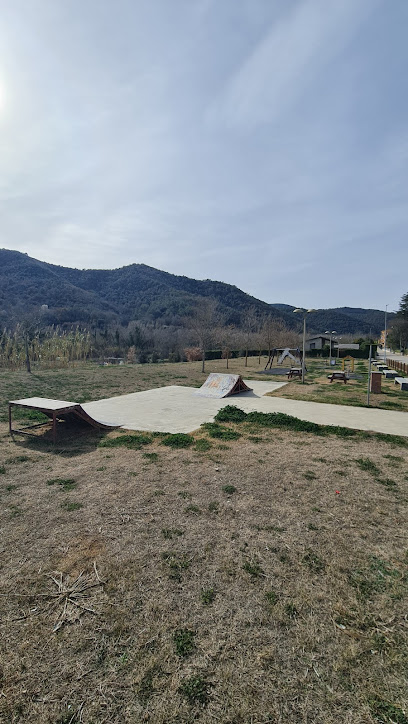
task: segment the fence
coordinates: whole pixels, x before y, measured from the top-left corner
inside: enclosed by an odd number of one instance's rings
[[[406,374],[408,374],[408,364],[392,359],[387,359],[386,362],[388,366],[389,367],[398,371],[400,371]]]

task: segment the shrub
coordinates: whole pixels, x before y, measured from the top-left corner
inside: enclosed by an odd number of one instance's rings
[[[200,348],[198,347],[190,347],[192,348],[188,348],[184,349],[184,355],[186,358],[188,362],[197,361],[203,360],[202,359],[202,353]]]
[[[265,427],[277,427],[290,429],[298,431],[312,432],[316,434],[324,434],[324,430],[323,426],[308,421],[302,420],[293,416],[278,412],[276,413],[262,413],[254,411],[249,413],[246,418],[248,422],[252,422]]]
[[[242,422],[247,416],[245,412],[239,408],[235,406],[231,405],[227,405],[218,412],[214,419],[219,422]]]
[[[192,445],[194,441],[192,437],[184,433],[175,433],[177,434],[172,434],[162,440],[161,444],[171,447],[176,448],[186,448]]]
[[[222,487],[223,492],[224,492],[230,495],[236,492],[236,488],[232,485],[226,485]]]

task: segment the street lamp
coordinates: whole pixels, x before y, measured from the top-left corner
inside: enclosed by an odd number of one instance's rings
[[[306,310],[301,308],[298,308],[293,310],[294,313],[299,313],[303,314],[303,338],[302,361],[302,384],[304,384],[305,378],[305,349],[306,327],[306,315],[317,310],[311,309]]]
[[[330,336],[330,345],[329,362],[331,368],[332,362],[332,335],[336,334],[337,333],[334,329],[333,331],[326,331],[325,334],[329,334]]]
[[[386,353],[387,333],[387,310],[388,304],[386,304],[385,311],[385,321],[384,340],[384,364],[386,364]]]

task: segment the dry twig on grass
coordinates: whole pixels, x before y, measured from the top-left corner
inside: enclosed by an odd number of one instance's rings
[[[91,575],[85,575],[83,570],[71,584],[68,576],[64,578],[63,572],[58,572],[49,576],[57,587],[57,592],[50,594],[51,599],[50,606],[53,610],[62,606],[52,631],[57,632],[64,624],[76,621],[86,612],[97,614],[95,609],[85,603],[90,597],[90,590],[103,586],[103,582],[100,577],[96,565],[96,561],[94,561],[94,568],[95,578]]]

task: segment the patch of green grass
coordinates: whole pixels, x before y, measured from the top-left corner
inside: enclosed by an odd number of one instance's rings
[[[238,407],[230,405],[227,405],[219,411],[215,417],[216,420],[220,422],[242,422],[246,417],[246,413]]]
[[[371,714],[379,724],[408,724],[408,717],[403,713],[402,709],[384,700],[377,696],[371,698],[368,702]]]
[[[382,456],[384,457],[382,458],[387,459],[393,462],[399,463],[403,463],[404,462],[404,458],[402,456],[398,456],[390,454],[386,454]]]
[[[13,457],[11,457],[6,460],[6,464],[11,464],[22,463],[26,462],[30,460],[30,457],[26,455],[22,454],[21,455],[17,455]]]
[[[79,502],[67,501],[63,501],[65,502],[61,503],[61,508],[65,509],[66,511],[71,512],[81,509],[83,506],[83,504]]]
[[[285,429],[289,429],[302,432],[309,432],[320,436],[333,435],[343,438],[348,438],[353,437],[364,440],[377,440],[403,447],[408,447],[408,438],[401,436],[390,435],[382,433],[372,433],[339,426],[326,425],[322,425],[302,420],[293,416],[282,413],[271,413],[251,412],[247,414],[240,409],[240,422],[245,422],[252,423],[260,427],[273,427]],[[216,421],[220,420],[218,412],[215,418]],[[336,399],[330,400],[325,401],[339,402]],[[234,421],[239,422],[236,418]]]
[[[171,539],[175,536],[179,537],[183,535],[184,533],[185,532],[181,530],[176,528],[169,529],[171,528],[163,528],[161,532],[162,532],[163,537],[166,539]]]
[[[213,588],[208,588],[210,589],[201,589],[200,597],[203,604],[204,605],[209,605],[214,602],[215,596],[215,592]]]
[[[156,489],[153,493],[154,496],[161,496],[165,495],[165,491],[161,489]]]
[[[170,572],[169,575],[170,579],[180,582],[182,579],[182,572],[188,569],[190,565],[190,561],[186,555],[180,553],[169,551],[171,552],[163,552],[161,555],[162,560],[165,562],[168,567]]]
[[[161,674],[161,667],[157,664],[152,665],[154,666],[149,667],[143,676],[139,685],[137,697],[144,706],[145,706],[154,693],[154,678]]]
[[[21,509],[14,505],[11,505],[10,508],[11,514],[11,518],[15,518],[20,516],[24,513],[23,512]]]
[[[313,471],[307,470],[303,475],[303,477],[307,480],[314,480],[318,477],[316,475]]]
[[[4,466],[0,466],[0,474],[6,474],[6,468]]]
[[[112,438],[106,438],[100,441],[99,447],[107,447],[111,448],[120,447],[126,447],[127,449],[140,450],[142,447],[151,443],[153,438],[149,435],[138,434],[134,435],[130,434],[125,434]]]
[[[194,439],[190,435],[183,433],[175,433],[177,434],[172,434],[162,440],[161,444],[174,448],[188,448],[194,443]]]
[[[267,603],[271,606],[275,606],[279,599],[279,597],[277,593],[273,591],[269,591],[265,593],[265,597],[267,601]]]
[[[318,531],[319,529],[316,525],[312,523],[308,523],[307,527],[308,527],[309,530],[314,531]]]
[[[47,485],[51,486],[54,485],[58,485],[65,491],[69,491],[75,489],[77,485],[75,479],[71,478],[54,478],[47,480]]]
[[[6,486],[6,491],[11,492],[18,488],[17,487],[17,486],[13,484],[10,484]]]
[[[276,532],[281,533],[286,531],[286,528],[279,526],[275,525],[271,525],[261,526],[255,523],[252,527],[259,531]]]
[[[396,481],[393,480],[388,478],[377,478],[376,482],[377,482],[385,487],[391,488],[395,488],[398,487]]]
[[[218,513],[219,509],[219,503],[216,501],[211,501],[208,506],[208,508],[209,512],[216,513]]]
[[[143,454],[142,452],[142,457],[151,463],[157,462],[159,458],[158,454],[155,452],[144,452]]]
[[[185,508],[185,513],[191,513],[197,515],[201,514],[201,510],[197,505],[191,504]]]
[[[256,444],[263,442],[263,438],[258,436],[253,435],[249,435],[247,440]]]
[[[259,564],[255,561],[245,561],[242,567],[242,569],[252,576],[253,577],[260,577],[265,575],[263,570]]]
[[[212,443],[208,440],[204,438],[201,438],[196,440],[195,445],[195,450],[199,451],[200,452],[205,452],[209,450],[212,446]]]
[[[295,417],[282,413],[263,413],[255,411],[248,413],[246,420],[251,423],[264,427],[277,427],[299,431],[312,432],[319,435],[324,433],[323,427],[311,422],[305,421]]]
[[[208,433],[211,438],[226,440],[236,440],[242,437],[240,433],[217,423],[204,423],[203,427]]]
[[[179,491],[178,490],[178,494],[181,498],[186,499],[191,499],[192,496],[190,492],[183,490]]]
[[[292,603],[287,603],[285,606],[285,614],[291,619],[298,617],[299,613],[299,612],[296,606]]]
[[[194,642],[195,632],[191,630],[187,629],[179,629],[174,633],[173,640],[175,648],[176,654],[180,657],[185,657],[189,655],[194,651],[196,647]]]
[[[381,475],[381,472],[377,465],[369,458],[359,458],[355,460],[355,461],[361,470],[368,472],[375,476]]]
[[[181,684],[178,690],[181,695],[186,699],[191,706],[197,705],[204,706],[208,704],[210,697],[210,691],[212,684],[201,677],[196,675],[197,676],[192,676],[184,680]]]
[[[222,487],[223,492],[224,492],[229,495],[231,495],[237,491],[236,487],[232,485],[226,485]]]
[[[95,471],[100,472],[105,471],[107,469],[106,466],[102,466],[95,469],[97,470]]]
[[[385,591],[392,579],[397,579],[400,575],[398,570],[392,568],[382,559],[373,556],[369,567],[364,569],[356,569],[349,574],[349,582],[357,591],[358,597],[363,600],[370,598],[374,595]]]
[[[309,568],[313,573],[318,573],[322,572],[325,568],[325,563],[321,557],[313,551],[309,549],[303,557],[303,561]]]

